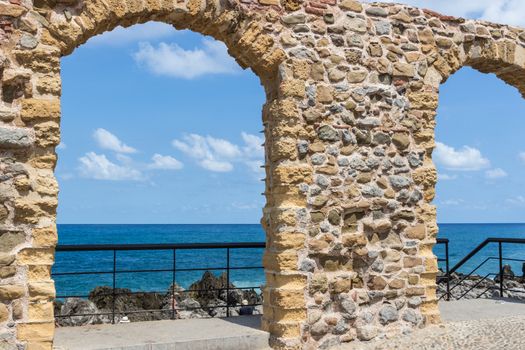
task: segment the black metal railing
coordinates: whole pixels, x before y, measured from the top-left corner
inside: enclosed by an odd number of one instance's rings
[[[436,245],[443,245],[445,250],[445,251],[444,257],[438,257],[437,259],[438,263],[441,262],[445,263],[445,270],[443,275],[437,277],[437,283],[442,283],[440,282],[445,281],[446,285],[446,292],[445,297],[446,295],[447,300],[450,300],[450,284],[449,261],[449,239],[443,238],[438,238],[436,242]]]
[[[105,296],[110,296],[111,304],[111,310],[106,312],[78,314],[58,315],[56,317],[88,316],[103,315],[111,316],[111,322],[114,323],[116,314],[152,313],[157,312],[170,312],[170,318],[175,318],[177,312],[195,309],[214,309],[221,308],[226,309],[226,316],[230,316],[230,309],[239,305],[230,301],[230,292],[237,290],[258,290],[261,286],[237,287],[232,286],[230,273],[235,270],[263,269],[263,266],[232,266],[231,250],[240,249],[261,249],[266,247],[264,242],[248,243],[224,243],[138,244],[110,245],[59,245],[56,249],[57,253],[78,252],[111,252],[111,268],[92,271],[85,271],[74,269],[74,271],[57,271],[52,272],[53,277],[85,275],[107,275],[111,277],[111,292]],[[451,268],[449,256],[449,239],[442,238],[437,240],[436,244],[444,247],[444,255],[439,254],[437,262],[444,263],[445,267],[441,274],[437,279],[437,283],[446,283],[446,291],[439,299],[451,300],[452,298],[461,299],[478,286],[492,278],[498,282],[499,296],[504,296],[504,292],[522,292],[517,290],[506,288],[504,282],[507,277],[504,272],[503,263],[507,261],[520,262],[525,262],[523,259],[507,258],[503,255],[503,244],[525,244],[525,239],[513,238],[488,238],[480,244]],[[168,292],[171,299],[171,306],[169,310],[163,309],[116,311],[116,300],[119,295],[161,293],[157,291],[118,292],[117,276],[122,274],[143,273],[157,273],[155,272],[171,273],[171,285]],[[171,268],[155,269],[117,269],[118,253],[123,251],[172,251]],[[206,289],[190,289],[182,291],[175,291],[178,272],[191,272],[195,271],[225,271],[225,284],[222,288]],[[177,252],[182,250],[224,250],[226,254],[225,266],[197,267],[183,267],[177,266]],[[178,308],[176,304],[176,292],[185,293],[212,292],[220,293],[226,292],[226,305],[218,305]],[[492,272],[478,277],[476,282],[458,296],[454,297],[452,292],[470,278],[489,262],[496,260],[500,263],[498,272]],[[498,244],[498,255],[487,257],[467,274],[457,275],[458,270],[470,262],[484,248],[493,243]],[[88,298],[90,295],[65,293],[57,295],[57,300],[72,298]],[[489,287],[476,297],[481,297],[493,287]],[[261,303],[255,302],[248,305],[253,307],[261,305]],[[451,287],[451,281],[457,282]]]
[[[484,282],[492,278],[498,283],[498,287],[489,286],[475,297],[479,298],[486,294],[491,289],[498,288],[499,292],[499,296],[504,297],[505,291],[510,292],[523,292],[523,291],[507,288],[504,285],[505,278],[509,278],[512,276],[504,273],[504,262],[519,262],[524,263],[525,259],[506,258],[503,253],[503,244],[525,244],[525,239],[515,238],[487,238],[451,268],[449,269],[447,264],[447,271],[440,281],[438,277],[438,284],[445,279],[447,284],[447,292],[442,295],[440,299],[450,300],[454,290],[462,285],[466,281],[470,279],[483,267],[488,263],[492,261],[498,261],[498,272],[491,272],[479,277],[477,281],[465,291],[462,292],[456,299],[461,299]],[[451,288],[450,283],[456,273],[469,262],[484,248],[493,243],[498,244],[498,255],[487,257],[467,274],[460,275],[459,280]]]
[[[116,313],[123,314],[162,312],[171,312],[171,318],[175,318],[177,312],[195,309],[207,309],[226,308],[226,316],[230,317],[230,309],[239,305],[230,301],[230,292],[236,290],[258,290],[261,286],[237,287],[232,287],[230,280],[230,271],[235,270],[263,269],[263,266],[231,266],[231,251],[239,249],[256,249],[265,248],[265,242],[246,243],[219,243],[143,244],[103,245],[60,245],[56,247],[56,252],[112,252],[112,268],[94,271],[67,271],[53,272],[52,277],[88,275],[110,275],[112,280],[111,293],[105,296],[111,296],[112,304],[111,311],[107,312],[58,315],[54,317],[91,316],[100,316],[104,315],[111,316],[111,322],[115,323]],[[164,309],[116,311],[116,300],[119,295],[161,293],[157,291],[118,292],[117,275],[121,274],[146,273],[157,273],[155,272],[171,273],[171,285],[168,292],[171,296],[171,306],[169,310]],[[175,291],[177,272],[190,272],[193,271],[224,271],[227,277],[224,288],[200,289],[191,289],[177,292],[187,293],[210,292],[226,292],[226,305],[205,306],[192,308],[188,307],[176,308],[176,291]],[[172,251],[172,264],[170,268],[160,269],[117,269],[118,253],[122,251]],[[225,266],[177,268],[177,252],[182,250],[225,250],[226,254]],[[75,295],[69,294],[60,294],[56,296],[56,300],[71,298],[88,298],[89,295],[75,293]],[[256,302],[244,306],[254,307],[262,304]]]

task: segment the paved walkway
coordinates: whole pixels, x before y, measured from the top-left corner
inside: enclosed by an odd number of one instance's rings
[[[496,321],[487,319],[482,320],[450,322],[437,326],[432,326],[419,330],[408,336],[399,337],[395,339],[387,339],[380,341],[375,341],[365,345],[361,344],[349,344],[333,350],[525,350],[525,316],[514,316],[516,317],[501,318]]]
[[[95,325],[91,326],[58,328],[55,337],[55,350],[176,350],[257,350],[268,349],[269,334],[260,330],[260,316],[241,316],[227,319],[212,318],[208,319],[195,319],[140,322],[112,325]]]
[[[480,299],[446,302],[440,303],[440,309],[442,313],[443,324],[429,327],[415,331],[410,335],[398,337],[394,339],[385,339],[363,344],[355,343],[339,347],[333,350],[443,350],[525,350],[525,303],[505,300],[489,300]]]
[[[442,302],[439,305],[443,321],[462,321],[486,319],[495,319],[503,317],[520,316],[525,316],[525,303],[514,300],[504,299],[477,299],[473,300],[466,300]]]
[[[236,317],[228,319],[199,319],[141,322],[127,324],[58,328],[55,340],[55,349],[60,350],[227,350],[268,350],[268,334],[260,330],[260,315],[250,317]],[[351,343],[334,350],[473,350],[525,350],[525,304],[506,300],[478,300],[447,301],[440,304],[444,324],[414,331],[412,334],[391,339],[383,339],[368,343]]]

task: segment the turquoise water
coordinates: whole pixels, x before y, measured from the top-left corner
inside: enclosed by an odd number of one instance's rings
[[[59,244],[109,244],[154,243],[264,242],[264,232],[260,225],[199,225],[59,225]],[[450,254],[451,266],[488,237],[525,238],[525,224],[441,224],[439,237],[450,239]],[[58,252],[53,272],[90,271],[111,271],[113,267],[113,252]],[[117,253],[117,270],[171,269],[173,264],[173,253],[169,251],[127,251]],[[164,291],[168,289],[173,277],[171,272],[157,272],[153,273],[133,273],[119,274],[116,281],[117,287],[145,291]],[[54,276],[58,295],[87,295],[95,286],[112,284],[112,274],[68,276]],[[225,267],[226,250],[182,250],[177,252],[176,261],[177,269],[198,268],[207,269]],[[242,287],[255,287],[264,284],[264,274],[262,269],[255,270],[232,270],[231,281],[236,285]],[[231,255],[232,266],[261,266],[263,249],[232,250]],[[203,271],[178,271],[175,277],[178,284],[186,288],[202,275]],[[489,256],[497,256],[497,244],[486,248],[461,270],[467,272]],[[521,259],[525,258],[525,245],[505,245],[503,249],[505,257]],[[494,261],[481,269],[480,273],[496,272],[498,263]],[[512,262],[514,271],[521,274],[521,262]],[[434,253],[442,257],[444,253],[443,247],[437,246]],[[218,269],[213,272],[218,274],[223,271]]]
[[[525,238],[525,224],[521,223],[499,224],[492,224],[440,224],[438,238],[449,238],[449,255],[451,267],[487,238]],[[465,273],[469,272],[488,257],[498,257],[498,247],[497,243],[491,243],[482,250],[458,271]],[[503,255],[505,258],[518,259],[525,259],[525,245],[515,244],[503,244]],[[496,260],[492,260],[478,270],[478,274],[494,273],[499,270],[499,262]],[[522,263],[514,261],[504,261],[512,266],[514,272],[520,276],[522,273]],[[444,257],[444,247],[439,245],[434,248],[434,253],[440,257]],[[439,265],[444,267],[444,263]]]
[[[204,243],[227,242],[264,242],[265,236],[260,225],[58,225],[59,244],[118,244],[157,243]],[[57,252],[53,273],[77,271],[113,271],[113,251],[103,252]],[[160,251],[125,251],[117,253],[117,270],[173,269],[173,251]],[[135,273],[117,274],[116,287],[144,291],[167,291],[172,282],[172,272],[156,272],[152,273]],[[94,287],[102,285],[112,285],[112,274],[107,274],[96,275],[54,276],[58,297],[65,295],[87,295]],[[198,268],[203,269],[222,268],[226,266],[226,249],[217,250],[177,250],[176,255],[176,269]],[[263,249],[236,249],[230,252],[231,267],[262,266]],[[263,268],[247,270],[231,270],[230,279],[237,287],[258,287],[264,283]],[[178,271],[175,276],[177,284],[185,288],[201,277],[204,271]],[[211,270],[216,274],[221,274],[224,270]]]

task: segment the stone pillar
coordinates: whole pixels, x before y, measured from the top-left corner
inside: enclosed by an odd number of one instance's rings
[[[256,72],[268,96],[263,111],[266,141],[266,203],[262,223],[267,233],[267,249],[264,256],[265,278],[263,327],[271,333],[271,346],[276,349],[326,349],[344,342],[365,341],[381,336],[392,336],[439,320],[435,290],[437,262],[432,250],[437,232],[435,208],[432,204],[437,174],[431,159],[439,85],[464,65],[495,74],[525,94],[525,30],[518,28],[451,17],[407,6],[392,4],[363,4],[354,0],[324,0],[303,2],[292,0],[207,1],[203,0],[131,0],[39,1],[36,8],[29,0],[0,1],[0,67],[1,71],[0,132],[0,333],[0,349],[51,349],[54,329],[52,301],[56,292],[50,274],[56,241],[55,214],[58,190],[53,173],[56,161],[54,149],[59,142],[60,94],[60,59],[93,36],[116,27],[160,19],[181,29],[190,29],[222,40],[240,65]]]
[[[307,216],[306,205],[306,193],[301,190],[304,185],[312,182],[312,168],[304,159],[304,143],[298,140],[307,134],[298,106],[305,93],[303,82],[294,78],[291,72],[293,65],[283,63],[280,69],[288,72],[281,76],[276,98],[268,103],[264,110],[264,123],[266,131],[267,182],[266,191],[267,202],[262,222],[267,234],[267,248],[264,258],[264,265],[266,272],[267,286],[264,292],[264,328],[271,332],[271,345],[276,349],[300,349],[302,342],[301,338],[306,317],[305,292],[307,288],[307,276],[300,266],[300,261],[306,254],[305,244]]]
[[[16,344],[27,344],[27,349],[51,349],[54,331],[53,304],[55,289],[50,273],[54,258],[54,249],[57,239],[55,222],[58,188],[53,172],[56,163],[55,146],[59,143],[60,85],[58,52],[55,48],[30,51],[26,46],[27,39],[21,38],[20,48],[12,52],[19,66],[11,65],[4,67],[2,121],[0,129],[0,230],[0,321],[8,335],[0,340],[0,347],[7,349],[18,349]],[[8,102],[12,98],[24,97],[19,104]]]

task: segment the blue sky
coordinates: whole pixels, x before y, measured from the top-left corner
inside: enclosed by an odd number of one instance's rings
[[[61,188],[58,215],[58,223],[258,223],[264,203],[263,171],[260,167],[263,163],[261,109],[266,97],[258,79],[251,71],[242,71],[228,55],[223,44],[190,32],[178,32],[168,26],[152,23],[144,26],[113,32],[92,40],[62,60],[63,94],[62,144],[59,148],[58,179]]]
[[[525,101],[516,89],[506,84],[493,75],[485,75],[469,68],[464,68],[452,76],[441,88],[436,131],[437,147],[434,152],[433,158],[438,168],[439,177],[436,200],[439,222],[525,222],[525,140],[522,135],[525,128]]]
[[[125,29],[120,28],[93,39],[62,60],[63,95],[62,143],[59,148],[57,174],[61,190],[58,213],[58,223],[258,223],[264,203],[261,166],[263,162],[261,112],[265,97],[258,78],[251,72],[240,69],[220,42],[186,31],[177,31],[158,22]],[[516,90],[495,77],[464,68],[442,85],[436,133],[438,145],[434,155],[440,176],[436,200],[439,222],[525,222],[525,140],[522,136],[525,125],[525,102]],[[470,2],[424,1],[425,6],[459,15],[513,21],[514,12],[521,5],[512,1]],[[411,1],[420,6],[423,1]]]

